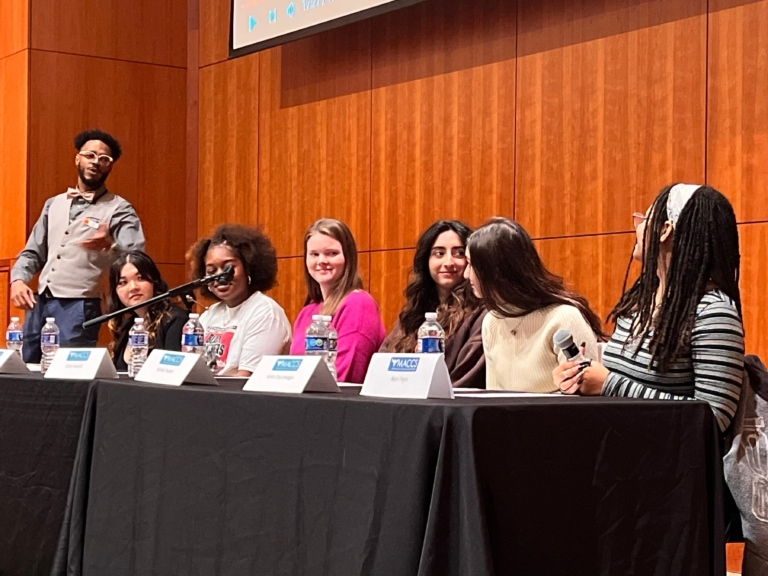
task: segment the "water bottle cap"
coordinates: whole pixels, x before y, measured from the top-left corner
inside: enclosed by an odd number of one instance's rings
[[[145,319],[140,317],[136,317],[134,321],[135,324],[143,324]]]
[[[323,315],[317,314],[316,314],[312,316],[312,321],[320,321],[323,319]]]
[[[13,316],[12,318],[11,316],[11,321],[14,322],[19,322],[19,317],[15,316]]]
[[[188,319],[198,319],[200,316],[200,314],[196,313],[190,313],[188,317],[190,318]]]
[[[53,323],[55,320],[55,318],[53,317],[46,317],[46,322],[51,323]]]
[[[332,320],[332,316],[330,315],[323,315],[322,317],[323,321],[328,322],[329,322]]]
[[[436,320],[437,318],[437,313],[435,312],[429,312],[425,313],[425,319],[430,320]]]

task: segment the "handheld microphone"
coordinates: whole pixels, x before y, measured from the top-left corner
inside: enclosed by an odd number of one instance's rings
[[[572,333],[567,329],[558,329],[553,336],[553,344],[562,350],[564,354],[569,361],[576,360],[585,360],[579,349],[573,341]]]

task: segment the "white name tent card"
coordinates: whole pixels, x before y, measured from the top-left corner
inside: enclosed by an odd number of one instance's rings
[[[423,399],[454,399],[454,393],[443,354],[406,354],[376,353],[371,360],[360,395],[394,398]]]
[[[289,393],[318,392],[340,392],[338,385],[328,369],[324,359],[320,356],[264,356],[244,386],[242,391]]]
[[[45,378],[91,380],[97,378],[117,378],[116,370],[106,348],[59,348],[45,374]]]
[[[13,350],[9,350],[0,350],[0,374],[26,374],[30,373],[29,369],[27,368],[20,355]]]
[[[206,364],[204,358],[199,354],[154,349],[134,378],[135,381],[174,386],[179,386],[186,383],[217,386],[215,378]]]

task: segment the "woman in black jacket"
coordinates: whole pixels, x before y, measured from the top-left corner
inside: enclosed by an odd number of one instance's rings
[[[134,318],[141,317],[149,334],[149,351],[155,348],[174,351],[181,350],[182,329],[188,318],[188,313],[167,299],[147,307],[141,307],[132,312],[120,314],[110,320],[108,325],[113,337],[108,347],[116,369],[120,371],[126,370],[130,359],[130,350],[127,345],[130,330],[134,323]],[[143,302],[168,290],[167,284],[162,278],[156,265],[148,255],[140,251],[128,251],[120,254],[111,266],[109,274],[110,291],[109,296],[109,311],[111,312]]]

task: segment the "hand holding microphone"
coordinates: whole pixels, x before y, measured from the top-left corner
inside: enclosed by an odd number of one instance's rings
[[[553,344],[562,350],[567,360],[553,370],[553,380],[563,394],[600,394],[604,380],[609,372],[601,364],[585,357],[583,353],[575,344],[571,332],[566,329],[560,329],[553,335]]]

